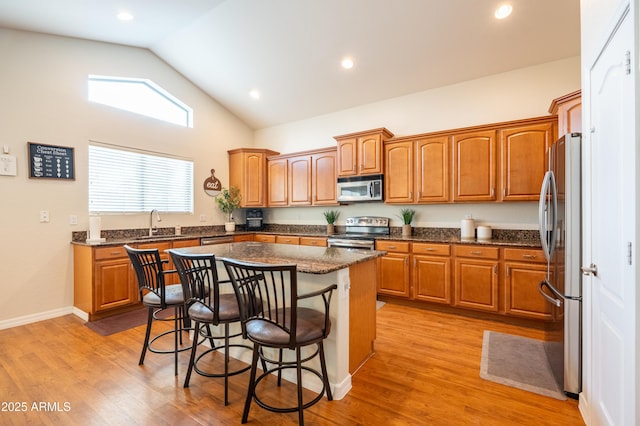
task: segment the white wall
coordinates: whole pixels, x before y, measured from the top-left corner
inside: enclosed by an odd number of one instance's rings
[[[224,185],[228,180],[227,150],[240,146],[252,146],[253,131],[162,61],[147,50],[116,45],[0,29],[0,146],[7,145],[18,160],[18,175],[14,177],[0,176],[0,271],[0,327],[5,320],[68,308],[73,305],[73,264],[71,232],[88,229],[87,147],[89,139],[193,158],[195,162],[195,215],[163,215],[162,226],[224,224],[224,218],[201,188],[212,167]],[[194,128],[187,129],[87,102],[87,74],[149,78],[194,109]],[[27,141],[75,148],[76,181],[40,180],[28,179]],[[102,229],[141,228],[148,226],[148,214],[138,215],[107,215],[102,218]],[[50,211],[50,223],[39,223],[39,210]],[[78,215],[78,226],[69,225],[70,214]],[[205,223],[198,222],[200,213],[208,215]]]
[[[366,105],[310,119],[255,131],[255,145],[284,153],[336,145],[333,136],[375,128],[386,127],[397,136],[401,136],[547,115],[551,100],[580,88],[580,56],[530,67]],[[508,229],[537,229],[537,203],[512,203],[498,204],[488,204],[440,205],[416,206],[417,214],[413,225],[424,226],[457,227],[460,220],[469,212],[483,224]],[[322,208],[272,208],[267,211],[266,222],[275,223],[323,223]],[[340,207],[341,214],[337,224],[342,224],[346,217],[360,215],[377,215],[391,217],[394,227],[401,224],[398,216],[401,206],[392,206],[376,203]]]

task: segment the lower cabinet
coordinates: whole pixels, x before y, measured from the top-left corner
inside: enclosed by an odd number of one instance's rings
[[[137,280],[128,256],[123,246],[97,247],[78,245],[74,245],[74,306],[88,314],[90,321],[119,313],[140,303]],[[139,244],[131,244],[139,248],[159,248],[162,258],[169,260],[165,269],[174,269],[168,256],[164,251],[172,247],[184,247],[200,245],[198,239],[169,242],[159,242]],[[176,274],[172,274],[167,277],[168,284],[178,283],[179,279]]]
[[[451,272],[450,245],[444,244],[413,243],[412,251],[413,257],[412,286],[412,299],[443,304],[451,304]]]
[[[327,246],[327,238],[321,237],[300,237],[299,242],[300,245],[310,246],[325,247]]]
[[[499,309],[499,248],[494,247],[466,246],[455,246],[454,277],[454,306],[497,313]]]
[[[378,258],[378,293],[386,295],[408,298],[410,295],[410,243],[406,242],[388,241],[376,241],[376,250],[388,251],[385,256]]]
[[[255,234],[254,239],[254,241],[258,242],[269,243],[275,243],[276,241],[276,236],[272,234]]]
[[[555,319],[555,308],[538,293],[538,285],[546,277],[547,269],[546,258],[541,250],[519,249],[504,249],[505,304],[505,314],[514,316],[548,321]]]

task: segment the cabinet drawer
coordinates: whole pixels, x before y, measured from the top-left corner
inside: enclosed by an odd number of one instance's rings
[[[283,244],[287,244],[298,245],[300,241],[300,238],[296,236],[287,236],[280,235],[276,236],[276,243]]]
[[[522,249],[504,248],[504,260],[509,261],[518,261],[535,262],[546,263],[546,259],[542,250],[536,249]]]
[[[300,237],[299,241],[300,245],[306,245],[311,246],[326,247],[327,245],[327,240],[326,238],[318,237]]]
[[[155,249],[157,248],[161,254],[165,251],[171,248],[171,242],[152,242],[148,243],[140,244],[136,247],[139,249]]]
[[[261,234],[256,234],[254,238],[254,241],[258,242],[269,243],[275,243],[276,241],[276,237],[275,235]]]
[[[198,246],[200,245],[200,240],[198,239],[192,239],[188,240],[178,240],[173,242],[172,247],[173,248],[180,248]]]
[[[406,242],[392,241],[376,241],[376,250],[395,252],[402,253],[409,253],[410,243]]]
[[[450,256],[450,245],[446,244],[417,243],[413,243],[412,253],[417,254],[422,254],[433,255]]]
[[[95,248],[95,260],[111,259],[123,257],[127,257],[127,253],[123,246],[115,246],[111,247]]]
[[[468,246],[465,245],[459,245],[455,247],[455,255],[458,257],[481,258],[486,259],[491,259],[495,260],[499,259],[499,248],[497,247]]]

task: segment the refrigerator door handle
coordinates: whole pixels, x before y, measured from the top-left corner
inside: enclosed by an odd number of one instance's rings
[[[548,262],[550,261],[555,247],[557,228],[557,190],[554,176],[551,171],[547,171],[544,176],[543,182],[541,187],[539,203],[539,229],[542,247]],[[548,229],[548,223],[551,223],[551,230]],[[551,214],[550,218],[546,215]]]
[[[545,279],[540,282],[538,286],[539,293],[550,303],[558,307],[562,307],[561,306],[565,297],[560,293]],[[549,296],[544,290],[545,288],[549,289],[556,297]]]

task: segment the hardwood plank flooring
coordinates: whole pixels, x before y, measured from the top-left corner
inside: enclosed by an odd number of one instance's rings
[[[240,425],[248,373],[229,378],[229,407],[223,404],[223,381],[193,374],[189,389],[182,388],[189,352],[180,354],[179,376],[174,377],[172,355],[147,354],[144,366],[137,366],[144,330],[142,326],[107,337],[100,336],[84,326],[79,318],[71,315],[0,331],[0,425],[42,424],[54,425]],[[305,412],[305,423],[313,425],[584,425],[574,400],[561,401],[487,381],[479,377],[482,340],[485,329],[537,338],[542,338],[543,332],[492,321],[475,319],[387,303],[378,313],[376,353],[353,377],[353,388],[343,400],[335,401],[323,400]],[[248,424],[297,425],[297,415],[272,413],[252,404]],[[294,386],[284,386],[280,393],[288,394]]]

